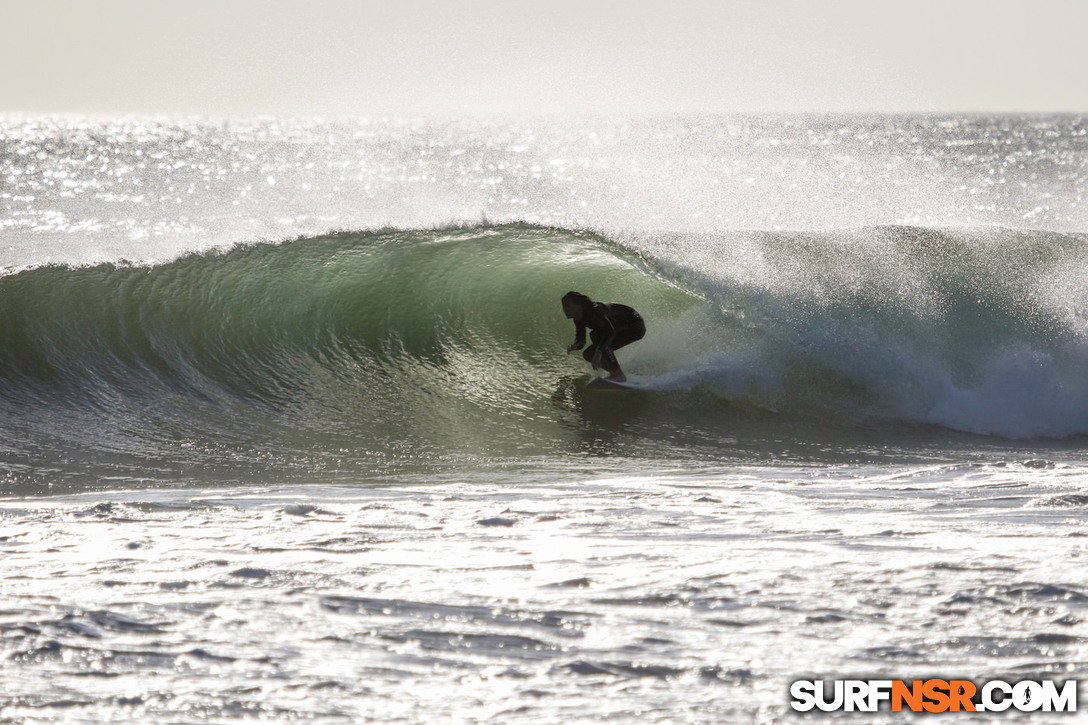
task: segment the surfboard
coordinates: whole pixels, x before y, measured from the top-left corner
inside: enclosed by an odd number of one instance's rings
[[[646,389],[637,383],[629,382],[621,382],[610,380],[604,377],[594,377],[587,383],[586,387],[591,389],[614,390],[624,389],[633,390]]]

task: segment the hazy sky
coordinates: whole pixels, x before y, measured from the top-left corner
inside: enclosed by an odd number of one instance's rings
[[[542,112],[1030,111],[1088,111],[1088,0],[388,0],[0,0],[0,111],[234,114],[332,114]]]

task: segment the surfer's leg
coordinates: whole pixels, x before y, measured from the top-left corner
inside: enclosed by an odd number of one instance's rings
[[[584,349],[582,355],[584,359],[588,362],[592,364],[594,357],[597,351],[598,346],[597,342],[592,342],[588,347]]]
[[[609,372],[608,379],[620,382],[626,381],[626,377],[622,370],[612,349],[606,349],[602,351],[601,363],[601,367]]]
[[[613,341],[612,348],[615,350],[639,340],[643,338],[645,334],[645,326],[639,318],[637,325],[632,325],[618,330]]]
[[[608,379],[620,382],[625,382],[626,378],[615,356],[614,351],[640,339],[645,336],[645,327],[640,318],[638,325],[618,330],[611,349],[606,351],[602,358],[602,366],[610,372]]]

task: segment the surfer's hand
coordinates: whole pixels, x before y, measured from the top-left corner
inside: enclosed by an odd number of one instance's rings
[[[601,354],[598,350],[594,355],[591,362],[594,370],[600,369],[601,365]]]
[[[567,354],[571,354],[571,353],[581,349],[583,346],[576,343],[572,343],[572,344],[568,346],[566,350]]]

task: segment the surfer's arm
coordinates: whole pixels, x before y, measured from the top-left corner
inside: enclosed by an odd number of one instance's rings
[[[576,337],[574,343],[567,348],[567,352],[570,353],[583,348],[586,340],[586,325],[576,322]]]

